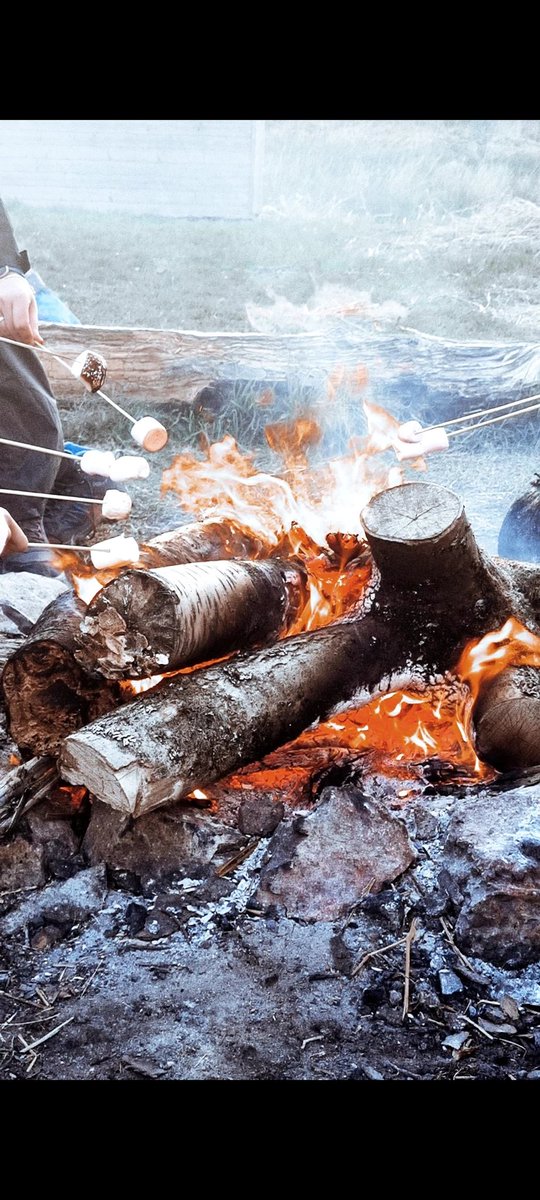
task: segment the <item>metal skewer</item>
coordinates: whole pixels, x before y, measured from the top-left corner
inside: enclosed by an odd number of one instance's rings
[[[458,424],[510,408],[529,403],[536,400],[540,400],[540,393],[538,394],[483,410],[478,410],[474,412],[460,416],[448,421],[441,421],[435,424],[422,428],[423,433],[435,428],[447,427],[453,425]],[[524,411],[533,411],[528,409],[523,410]],[[508,415],[519,415],[519,413]]]
[[[24,343],[15,340],[0,334],[0,340],[4,341],[19,347],[38,352],[43,352],[50,355],[59,363],[64,366],[73,379],[74,376],[70,366],[67,362],[44,345]],[[137,419],[129,413],[109,397],[101,389],[97,389],[94,394],[98,395],[129,420],[133,425]]]
[[[487,426],[515,417],[524,413],[536,411],[540,410],[540,404],[535,404],[528,408],[522,409],[516,412],[511,413],[507,413],[501,416],[491,418],[490,420],[460,429],[450,431],[448,438],[453,437],[480,429]]]

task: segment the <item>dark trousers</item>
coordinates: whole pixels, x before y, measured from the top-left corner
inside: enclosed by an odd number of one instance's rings
[[[63,433],[57,407],[45,372],[36,352],[0,342],[0,437],[58,450],[63,450]],[[52,493],[62,459],[56,456],[20,449],[0,443],[0,488]],[[5,496],[0,493],[0,506],[5,507],[24,529],[30,523],[43,518],[46,501],[34,497]]]

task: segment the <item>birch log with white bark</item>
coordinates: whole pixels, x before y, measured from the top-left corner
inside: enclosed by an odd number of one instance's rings
[[[368,589],[362,611],[355,619],[291,638],[269,648],[166,680],[136,701],[67,738],[60,757],[61,774],[71,782],[83,783],[104,802],[135,815],[178,799],[252,761],[256,761],[363,692],[387,689],[392,675],[410,679],[417,672],[429,677],[453,667],[466,641],[498,627],[512,614],[535,623],[526,598],[479,550],[457,495],[429,484],[407,484],[379,494],[364,510],[365,531],[380,575]]]

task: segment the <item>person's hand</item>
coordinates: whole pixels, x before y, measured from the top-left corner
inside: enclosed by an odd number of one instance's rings
[[[33,289],[26,279],[17,273],[12,273],[0,279],[0,335],[29,344],[44,344],[38,328],[38,314],[35,296]]]
[[[0,508],[0,558],[18,551],[25,551],[28,547],[28,540],[23,531],[8,511],[4,508]]]

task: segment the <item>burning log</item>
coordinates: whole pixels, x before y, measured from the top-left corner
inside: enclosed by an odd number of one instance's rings
[[[67,734],[113,708],[120,702],[121,694],[117,686],[86,670],[76,661],[75,652],[80,636],[80,624],[87,607],[70,592],[64,592],[45,608],[24,643],[6,663],[2,676],[2,687],[8,713],[10,733],[22,751],[38,755],[54,755]]]
[[[261,552],[262,546],[261,540],[249,531],[230,523],[208,520],[187,524],[159,535],[141,548],[141,564],[146,567],[163,567],[195,562],[224,560],[231,558],[257,558]]]
[[[218,658],[242,647],[253,647],[274,640],[292,624],[307,601],[306,572],[299,564],[275,559],[267,562],[201,562],[146,571],[128,569],[104,587],[90,604],[81,626],[82,642],[77,654],[78,661],[112,679],[143,678],[165,671]]]
[[[475,706],[473,715],[476,732],[476,751],[482,759],[502,771],[529,768],[540,764],[540,670],[532,666],[521,666],[506,669],[485,685]]]
[[[107,804],[136,815],[181,797],[269,753],[362,692],[389,689],[391,676],[400,673],[410,681],[416,671],[429,676],[453,667],[465,642],[500,624],[510,614],[519,613],[534,625],[535,619],[526,597],[479,550],[457,495],[429,484],[407,484],[378,494],[362,514],[367,536],[380,577],[368,590],[361,614],[316,632],[299,634],[269,648],[162,682],[145,696],[67,738],[60,758],[62,776],[71,782],[82,783]]]

